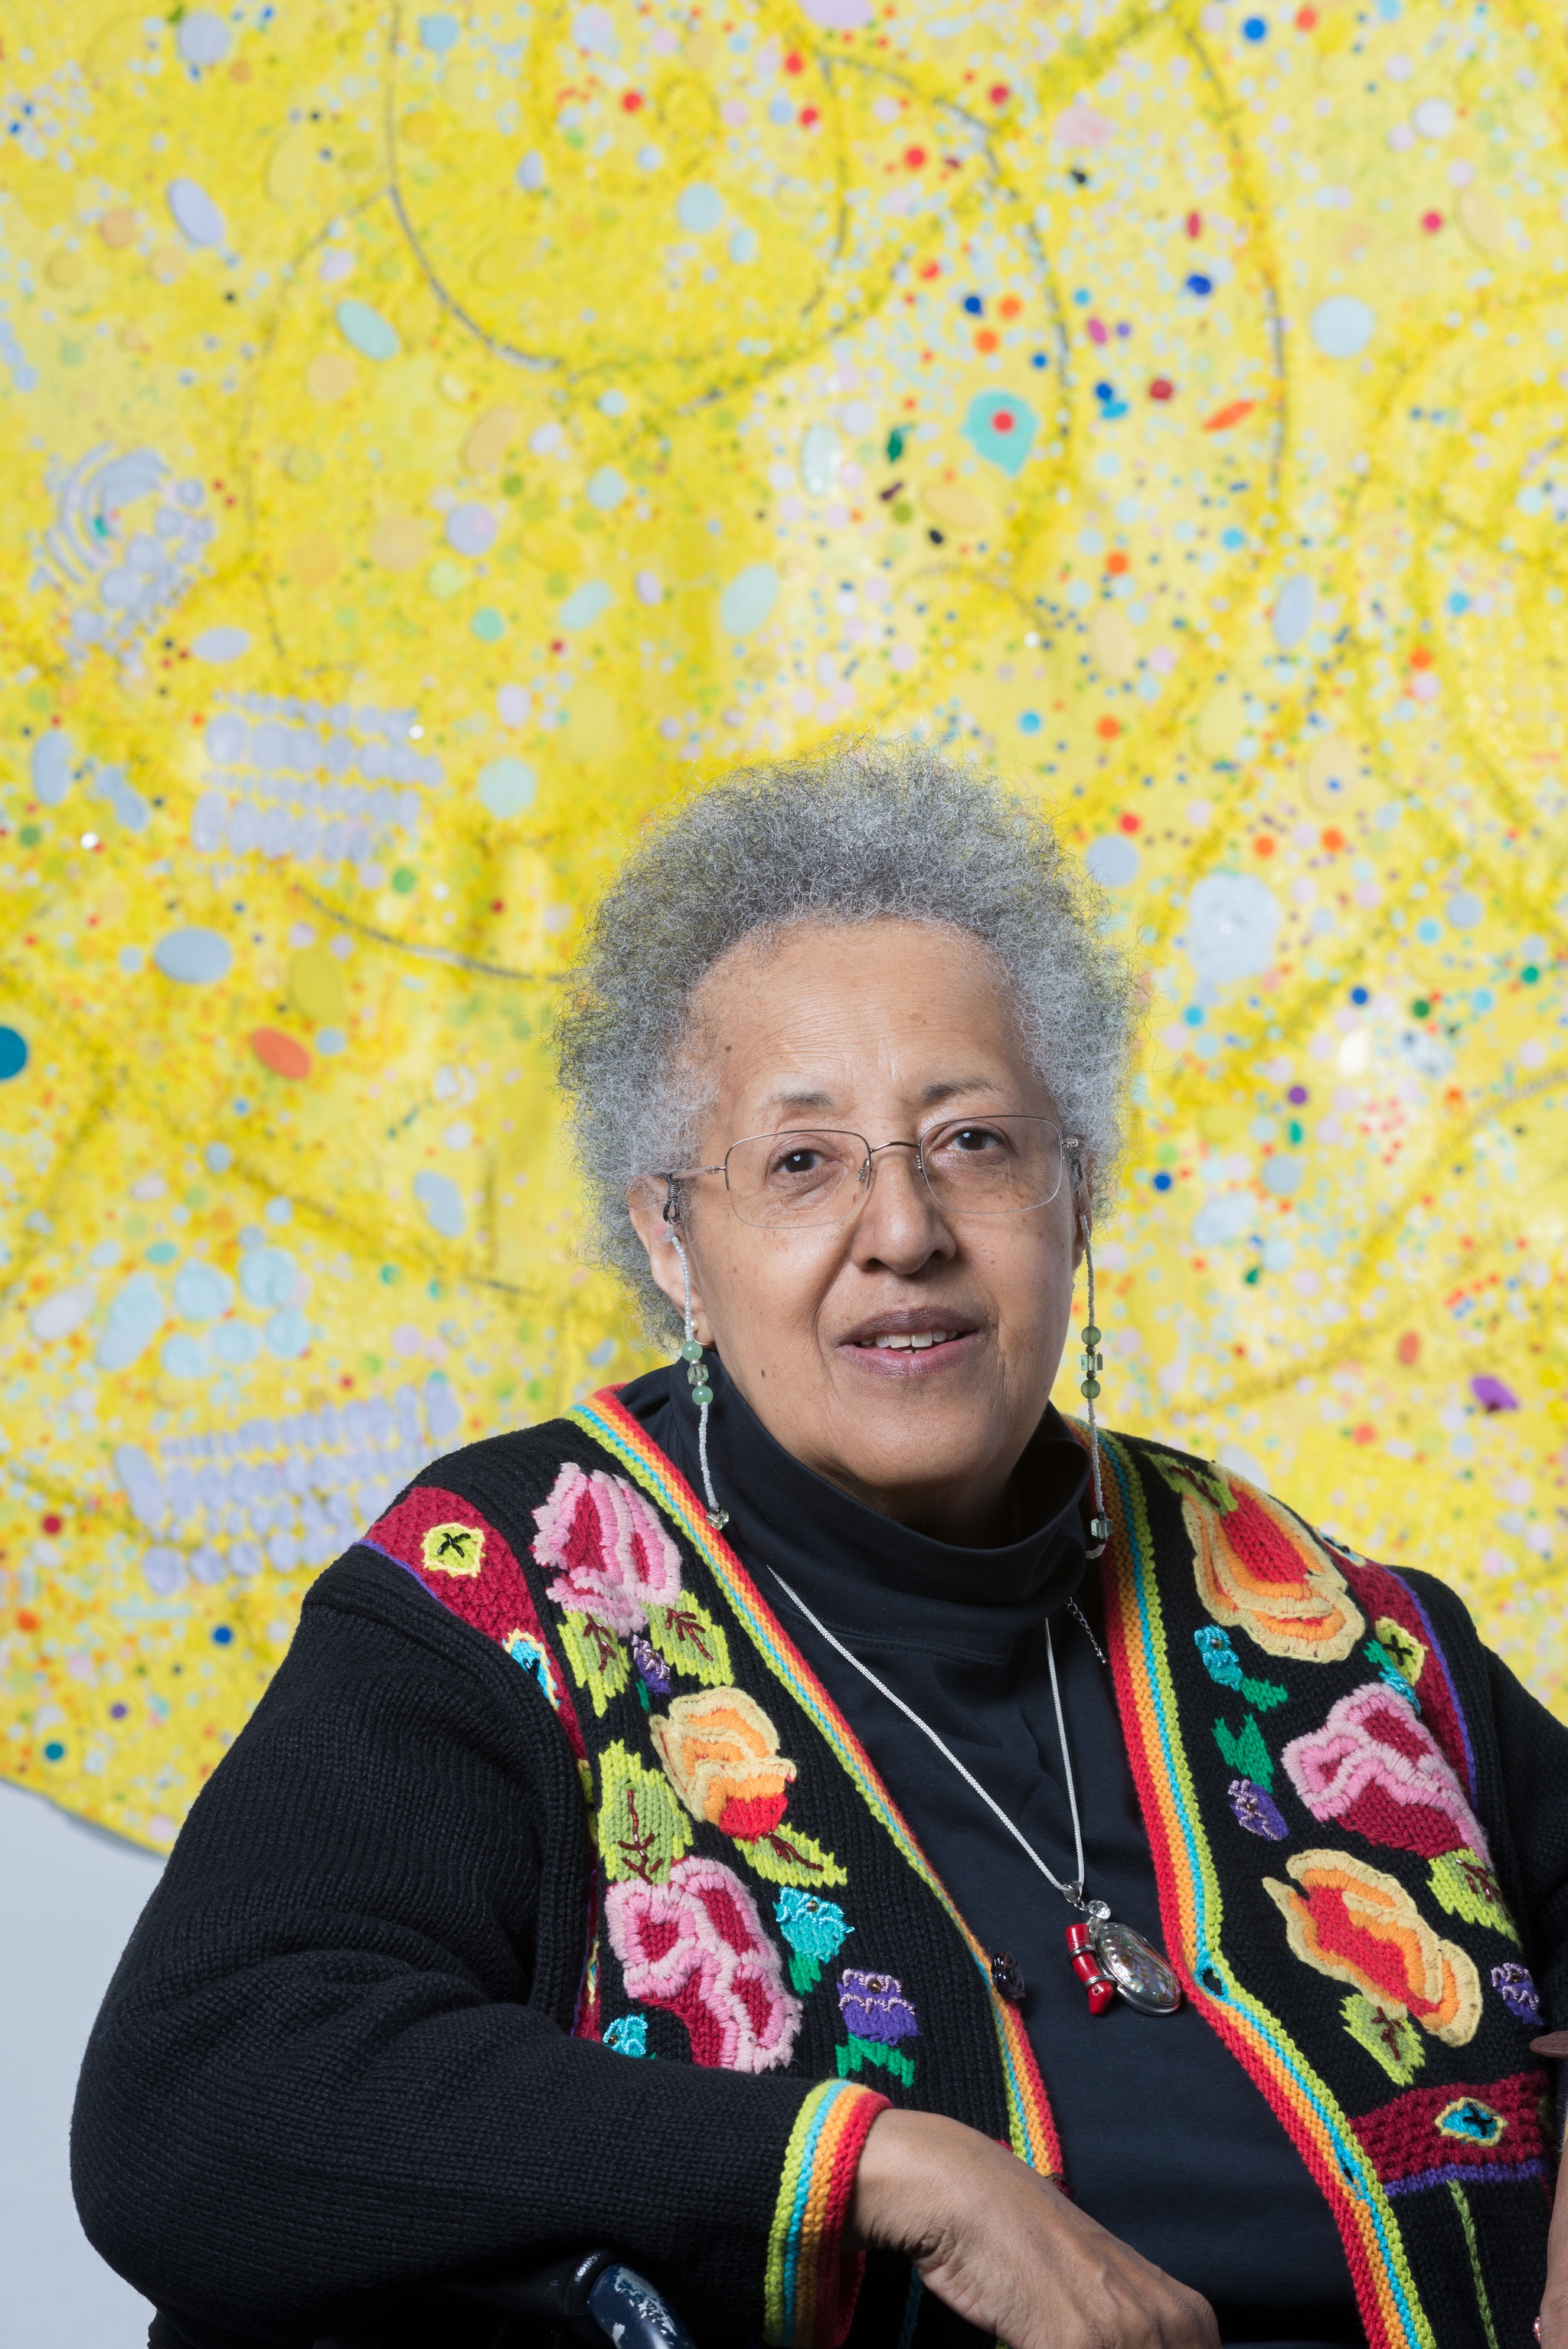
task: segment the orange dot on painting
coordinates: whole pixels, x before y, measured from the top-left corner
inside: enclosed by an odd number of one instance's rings
[[[994,329],[982,328],[975,336],[975,349],[983,353],[991,353],[998,347],[998,337]],[[1005,410],[992,418],[993,429],[1011,430],[1013,419]]]
[[[1318,22],[1317,11],[1309,6],[1304,6],[1297,11],[1294,20],[1296,28],[1305,32],[1315,29]]]
[[[295,1039],[280,1030],[263,1027],[251,1034],[250,1042],[257,1056],[267,1068],[283,1077],[298,1081],[308,1076],[312,1063],[309,1050]]]
[[[111,249],[123,249],[134,242],[137,233],[137,217],[132,208],[121,206],[106,211],[99,218],[98,224],[99,235],[104,243]]]
[[[1407,1331],[1401,1335],[1397,1343],[1396,1351],[1398,1361],[1406,1367],[1413,1367],[1419,1357],[1421,1341],[1418,1332]]]
[[[1108,741],[1116,738],[1121,730],[1119,721],[1114,717],[1106,716],[1098,719],[1096,730],[1099,736]]]
[[[39,1628],[39,1618],[32,1609],[23,1609],[18,1611],[15,1619],[18,1628],[25,1631],[33,1631]]]
[[[1109,554],[1106,561],[1106,570],[1116,576],[1126,574],[1130,568],[1130,558],[1123,551],[1116,550]]]
[[[640,92],[629,89],[623,94],[621,103],[624,110],[632,113],[639,111],[644,102]]]
[[[1336,827],[1330,827],[1324,830],[1321,836],[1323,848],[1330,854],[1336,854],[1346,846],[1345,835]]]
[[[1420,670],[1435,665],[1435,655],[1428,645],[1418,645],[1412,651],[1410,657],[1410,666]]]
[[[999,315],[1007,319],[1014,318],[1020,315],[1023,305],[1021,301],[1016,295],[1007,295],[1003,298],[998,305]]]
[[[1256,855],[1266,858],[1272,856],[1275,852],[1275,843],[1273,837],[1265,834],[1256,838],[1253,843],[1253,851]]]

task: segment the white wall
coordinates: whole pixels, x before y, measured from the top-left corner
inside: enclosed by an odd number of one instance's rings
[[[79,2230],[68,2182],[68,2123],[79,2062],[99,2001],[138,1915],[158,1879],[161,1861],[129,1843],[83,1825],[38,1797],[0,1782],[0,2333],[18,2349],[144,2349],[149,2305],[105,2265]]]

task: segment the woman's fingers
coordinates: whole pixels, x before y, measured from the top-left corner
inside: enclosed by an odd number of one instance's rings
[[[1008,2152],[965,2127],[935,2116],[886,2112],[867,2134],[851,2216],[861,2241],[900,2251],[912,2259],[926,2285],[954,2312],[1016,2349],[1217,2349],[1218,2333],[1209,2304],[1105,2230]]]

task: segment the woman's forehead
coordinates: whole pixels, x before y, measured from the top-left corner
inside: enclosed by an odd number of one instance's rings
[[[759,1117],[758,1131],[783,1120],[843,1113],[859,1102],[889,1100],[917,1109],[970,1101],[1025,1106],[1020,1092],[1037,1092],[1007,982],[995,958],[974,938],[934,925],[884,920],[873,923],[802,927],[774,941],[743,944],[708,974],[699,996],[700,1057],[724,1110],[744,1108]]]

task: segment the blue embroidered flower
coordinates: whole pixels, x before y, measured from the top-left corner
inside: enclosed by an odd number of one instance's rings
[[[1241,1689],[1243,1678],[1242,1669],[1228,1635],[1220,1628],[1211,1625],[1197,1629],[1193,1636],[1205,1668],[1211,1679],[1221,1686],[1237,1691]]]
[[[1271,1794],[1251,1778],[1238,1777],[1229,1782],[1228,1795],[1236,1821],[1248,1832],[1267,1840],[1281,1841],[1288,1839],[1289,1826]]]
[[[1394,1657],[1379,1640],[1375,1637],[1367,1641],[1363,1650],[1364,1656],[1377,1671],[1381,1679],[1419,1715],[1422,1710],[1416,1691],[1407,1675],[1400,1670]]]
[[[789,1971],[792,1986],[802,1994],[815,1988],[824,1964],[835,1956],[845,1940],[853,1930],[838,1904],[796,1888],[784,1888],[775,1904],[775,1915],[784,1939],[790,1950]]]
[[[1508,1961],[1491,1968],[1491,1978],[1493,1985],[1514,2017],[1522,2023],[1538,2030],[1542,2027],[1543,2019],[1538,1990],[1528,1969],[1519,1961]]]
[[[627,2056],[641,2058],[647,2056],[647,2018],[642,2015],[628,2015],[617,2019],[607,2026],[603,2033],[603,2044]]]
[[[890,1975],[848,1969],[841,1971],[838,1993],[841,2014],[847,2027],[854,2037],[891,2047],[904,2039],[919,2035],[918,2021],[913,2005],[903,1996],[901,1981]]]

